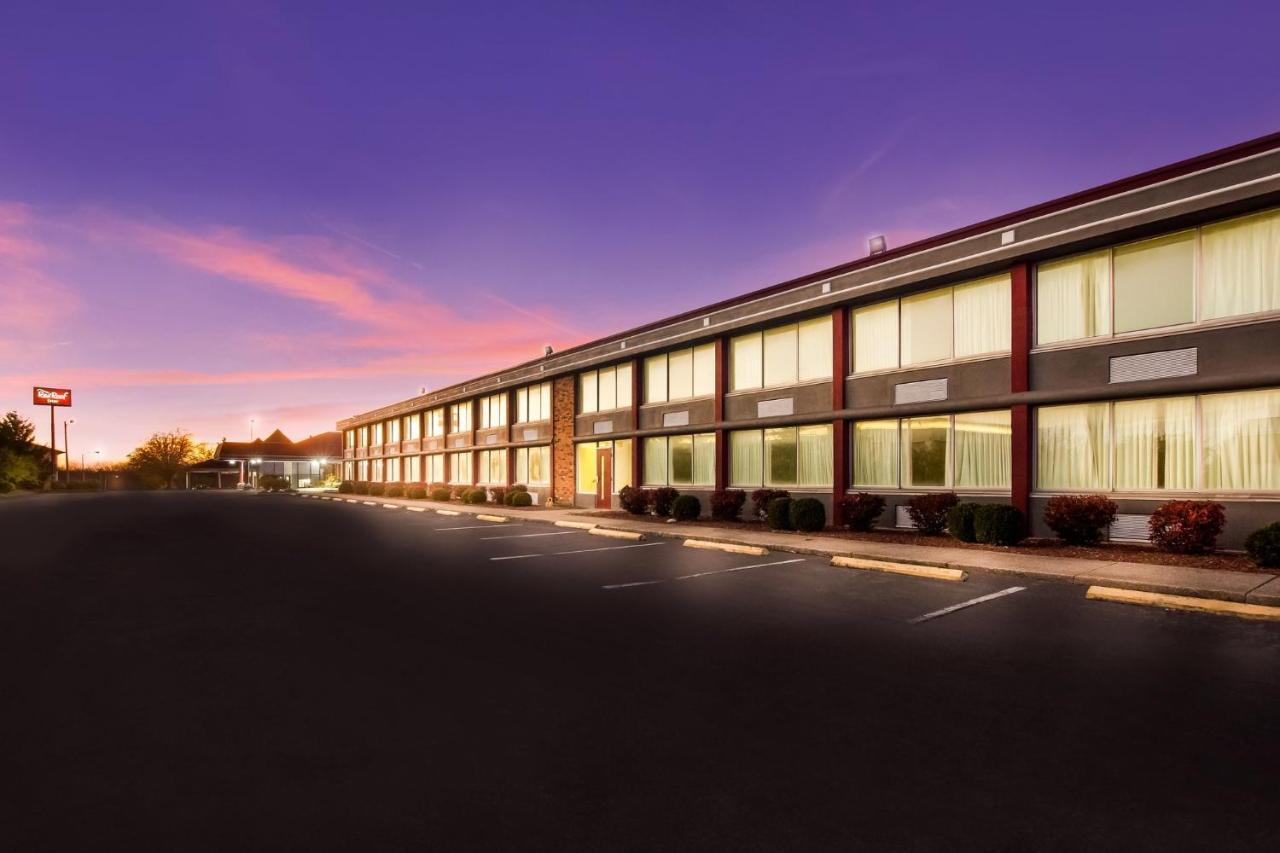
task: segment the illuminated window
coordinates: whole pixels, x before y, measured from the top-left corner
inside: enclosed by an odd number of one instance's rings
[[[550,381],[519,388],[516,393],[516,423],[527,423],[547,420],[551,419],[551,396],[552,386]]]
[[[631,363],[626,363],[615,366],[588,371],[579,374],[579,397],[580,413],[584,414],[608,411],[630,407],[632,400],[632,384]]]
[[[422,416],[420,412],[404,416],[403,421],[403,438],[408,441],[419,440],[421,437],[421,430]]]
[[[479,415],[479,427],[483,429],[500,427],[507,425],[507,394],[503,392],[482,398],[478,401]]]
[[[658,403],[710,396],[715,392],[715,344],[705,344],[651,357],[645,360],[645,378],[644,399],[646,403]]]
[[[507,481],[507,451],[502,449],[479,451],[477,461],[478,484],[491,486],[500,485],[505,485]]]
[[[472,452],[456,452],[448,454],[449,458],[449,483],[455,485],[471,485],[473,481],[473,465]]]
[[[831,425],[800,426],[757,430],[737,430],[730,433],[730,480],[733,487],[750,487],[829,488],[833,481],[833,454]]]
[[[429,410],[426,415],[427,427],[427,435],[430,437],[442,437],[445,433],[444,423],[445,417],[445,409],[443,407]]]
[[[830,378],[832,374],[832,340],[831,317],[829,315],[735,337],[730,342],[731,391],[776,387]]]
[[[550,446],[540,446],[515,449],[515,455],[515,483],[533,486],[544,486],[550,483],[551,451]]]
[[[649,486],[713,486],[715,482],[715,433],[653,437],[644,439],[644,485]]]
[[[442,484],[446,482],[445,469],[445,454],[439,453],[426,456],[425,461],[425,482],[433,484]]]
[[[467,402],[454,404],[449,407],[450,413],[450,433],[469,432],[472,428],[472,402]]]

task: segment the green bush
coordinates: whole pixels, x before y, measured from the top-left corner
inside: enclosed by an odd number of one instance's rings
[[[384,496],[398,498],[404,496],[404,488],[403,484],[396,482],[386,484],[384,491]]]
[[[338,492],[341,494],[352,494],[355,490],[355,484],[353,481],[345,480],[338,485]]]
[[[527,491],[513,492],[508,495],[508,505],[515,507],[528,507],[533,505],[532,495]]]
[[[973,514],[973,525],[976,541],[980,543],[1007,546],[1015,545],[1025,537],[1026,521],[1022,512],[1013,506],[1005,504],[983,504],[977,506]]]
[[[510,487],[510,492],[527,492],[529,491],[526,485],[522,484],[515,484]]]
[[[825,507],[820,500],[813,498],[800,498],[791,500],[789,516],[791,528],[798,531],[807,532],[815,532],[823,530],[826,525],[826,512]]]
[[[761,488],[753,491],[750,496],[755,516],[760,519],[767,520],[767,508],[769,503],[776,498],[789,498],[790,494],[788,491],[765,488]]]
[[[408,498],[418,500],[425,499],[427,495],[425,486],[421,484],[412,484],[405,491],[405,496]]]
[[[476,488],[472,487],[462,492],[461,499],[464,503],[471,504],[480,504],[485,503],[487,498],[486,491],[482,488]]]
[[[1250,557],[1258,566],[1266,568],[1280,568],[1280,522],[1274,522],[1259,529],[1249,534],[1244,543],[1246,551]]]
[[[495,504],[502,505],[506,503],[506,499],[508,492],[507,488],[500,486],[494,486],[489,489],[488,493],[490,501]]]
[[[14,490],[14,485],[7,480],[0,479],[0,494],[8,493]]]
[[[952,537],[963,542],[978,542],[975,530],[975,514],[980,504],[972,503],[959,503],[948,510],[946,522],[947,530]]]
[[[369,483],[364,481],[359,481],[354,484],[354,494],[359,495],[369,495]]]
[[[699,499],[692,495],[680,495],[673,501],[671,509],[671,517],[679,521],[688,521],[697,519],[701,514],[701,504]]]
[[[381,482],[372,482],[368,484],[368,494],[371,496],[382,496],[385,491],[385,484]]]
[[[659,517],[670,517],[672,506],[679,495],[678,489],[668,487],[663,487],[653,490],[652,495],[653,495],[652,504],[654,514]]]
[[[430,499],[434,501],[442,501],[446,502],[450,500],[451,496],[451,490],[446,486],[438,486],[433,487],[430,493]]]
[[[787,497],[775,497],[769,501],[765,508],[766,521],[769,528],[777,530],[791,530],[791,499]]]

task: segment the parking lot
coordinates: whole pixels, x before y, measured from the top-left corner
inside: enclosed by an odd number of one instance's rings
[[[751,556],[688,549],[673,540],[622,541],[521,519],[502,524],[368,503],[240,494],[178,493],[47,496],[0,505],[0,624],[5,646],[0,724],[8,766],[0,835],[6,849],[67,849],[128,843],[138,849],[895,849],[1271,849],[1280,698],[1280,630],[1273,625],[1085,600],[1081,587],[989,574],[954,583],[834,568],[821,558],[785,553]]]

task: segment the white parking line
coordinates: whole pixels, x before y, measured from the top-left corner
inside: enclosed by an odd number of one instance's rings
[[[473,525],[452,527],[436,528],[437,530],[442,531],[469,530],[472,529],[486,529],[490,530],[494,529],[492,524],[485,524],[481,525]],[[523,526],[519,524],[512,524],[507,526],[510,527]]]
[[[982,603],[993,600],[1025,590],[1027,588],[1020,586],[1014,586],[983,596],[925,614],[909,620],[909,624],[918,624],[936,618]]]
[[[716,570],[712,570],[685,575],[669,579],[661,579],[623,583],[619,584],[603,585],[601,588],[606,590],[660,584],[670,581],[680,581],[724,573],[736,572],[756,568],[783,565],[804,562],[805,558],[790,559],[766,563],[748,565]]]
[[[551,536],[570,535],[576,531],[563,531],[561,532],[535,533],[533,534],[520,534],[501,536],[480,537],[480,541],[484,541],[521,538],[527,538]]]
[[[650,542],[630,545],[583,549],[542,554],[532,554],[508,556],[490,557],[490,561],[496,561],[567,555],[595,552],[654,546],[664,544],[660,542]]]
[[[405,507],[408,511],[413,512],[421,513],[426,512],[426,508],[423,507],[407,506]]]

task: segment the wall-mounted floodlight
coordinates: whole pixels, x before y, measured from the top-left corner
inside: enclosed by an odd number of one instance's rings
[[[869,255],[873,256],[881,254],[887,251],[887,243],[886,239],[882,234],[869,238]]]

